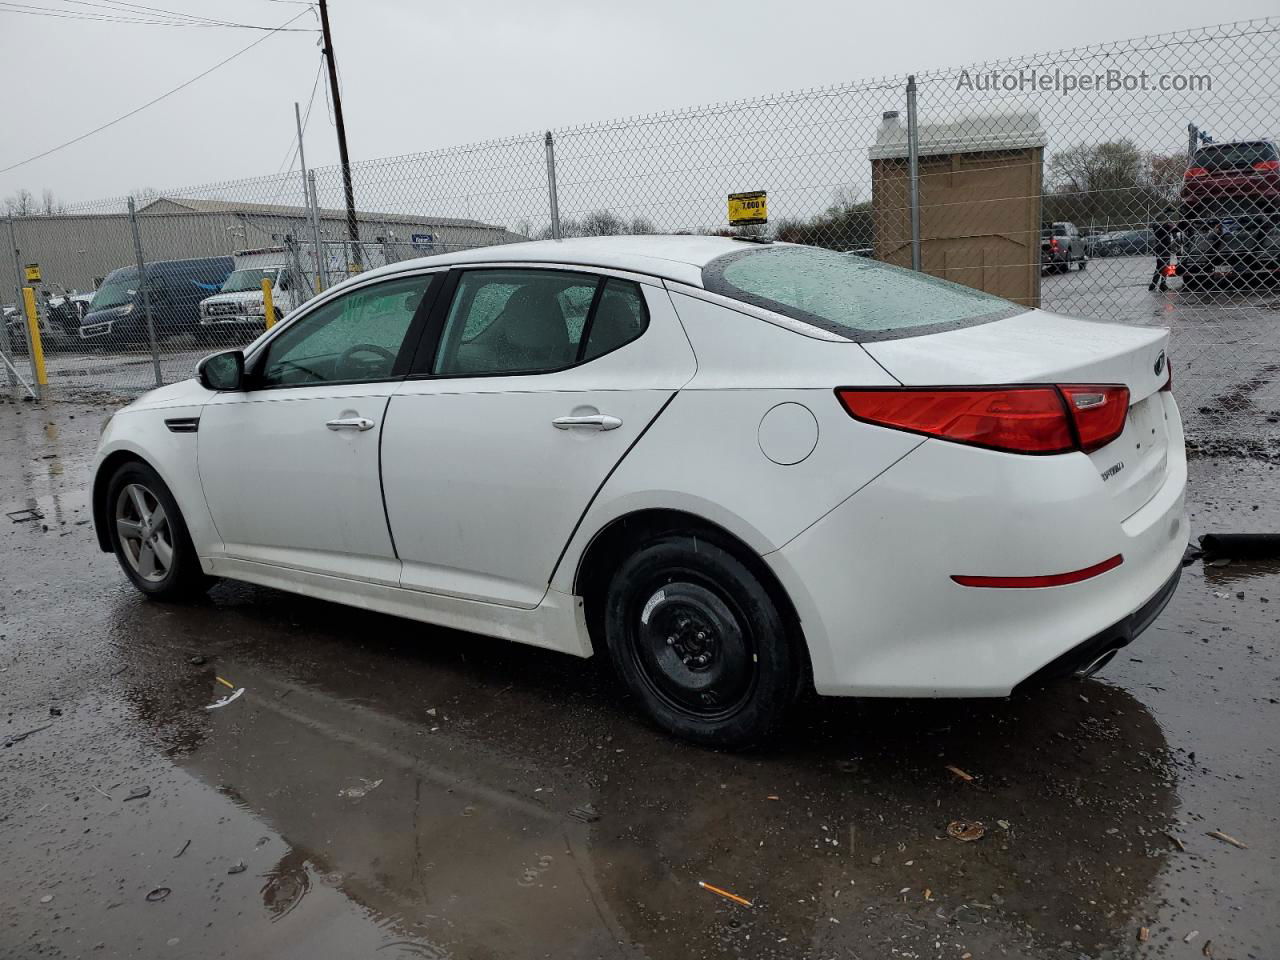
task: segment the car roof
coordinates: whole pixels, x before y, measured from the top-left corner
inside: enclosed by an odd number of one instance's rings
[[[363,278],[393,274],[420,267],[480,263],[553,263],[630,271],[702,286],[702,267],[717,257],[750,248],[747,242],[728,237],[688,235],[627,235],[522,242],[476,248],[398,262],[361,274]]]

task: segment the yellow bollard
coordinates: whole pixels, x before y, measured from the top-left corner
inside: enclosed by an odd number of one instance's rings
[[[272,294],[272,284],[270,278],[264,277],[261,282],[263,297],[265,324],[267,330],[271,329],[275,322],[275,313]]]
[[[39,388],[38,392],[42,398],[46,391],[48,382],[39,325],[34,289],[28,286],[23,288],[23,298],[26,314],[32,367],[36,382]]]

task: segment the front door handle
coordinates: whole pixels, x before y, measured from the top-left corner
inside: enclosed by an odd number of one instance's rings
[[[351,430],[366,431],[371,429],[376,425],[373,420],[363,417],[352,417],[329,420],[325,423],[326,427],[331,430]]]
[[[622,420],[616,417],[601,414],[585,416],[568,416],[556,418],[552,422],[553,426],[561,430],[578,429],[605,431],[616,429],[622,425]]]

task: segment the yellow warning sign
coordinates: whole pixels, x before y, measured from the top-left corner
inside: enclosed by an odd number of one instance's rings
[[[763,224],[767,222],[767,194],[765,190],[732,194],[728,195],[728,220],[731,225],[750,224]]]

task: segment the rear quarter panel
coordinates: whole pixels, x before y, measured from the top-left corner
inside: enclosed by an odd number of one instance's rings
[[[556,589],[571,593],[580,558],[594,536],[616,518],[644,509],[683,510],[725,528],[763,556],[782,546],[923,441],[921,437],[864,425],[847,416],[834,394],[835,386],[896,384],[856,343],[818,341],[695,297],[673,294],[673,301],[697,357],[697,374],[676,396],[602,486],[570,542],[551,585]],[[805,406],[817,423],[817,443],[806,458],[789,466],[774,462],[761,450],[760,423],[768,411],[785,402]]]

